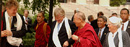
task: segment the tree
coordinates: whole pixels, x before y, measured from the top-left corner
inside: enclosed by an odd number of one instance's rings
[[[39,11],[43,11],[44,9],[46,15],[47,13],[48,15],[46,17],[48,20],[49,16],[48,12],[49,14],[49,8],[50,2],[49,4],[50,0],[31,0],[33,1],[27,0],[18,0],[16,1],[21,2],[22,1],[24,5],[25,10],[26,9],[28,9],[32,10],[32,13],[35,14],[37,14],[34,12]],[[58,0],[53,0],[53,8],[55,5],[59,5],[60,4],[56,1]],[[1,0],[5,2],[8,0]]]
[[[126,1],[127,0],[110,0],[110,6],[116,6],[125,5]]]

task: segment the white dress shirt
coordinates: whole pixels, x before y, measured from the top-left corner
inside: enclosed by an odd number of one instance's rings
[[[116,31],[113,35],[112,32],[110,32],[108,37],[108,41],[109,47],[115,47],[114,40],[115,37],[117,33]]]
[[[92,23],[88,21],[87,23],[90,24]]]
[[[99,32],[100,30],[101,29],[101,34],[100,39],[101,39],[103,32],[105,28],[104,26],[102,29],[100,28],[99,27]],[[99,34],[99,33],[98,31],[98,36]]]
[[[25,21],[29,19],[24,16],[23,17],[25,22],[26,22],[28,21]],[[26,30],[28,30],[27,25],[26,23],[25,26]]]
[[[124,24],[124,28],[123,31],[126,31],[129,21],[129,20],[125,22],[126,23],[122,23]],[[122,24],[121,26],[122,29]]]

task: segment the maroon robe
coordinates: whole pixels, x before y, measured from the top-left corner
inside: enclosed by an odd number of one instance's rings
[[[35,43],[35,47],[46,47],[46,46],[48,42],[51,29],[50,29],[49,25],[47,25],[46,30],[46,37],[45,37],[43,29],[43,26],[45,22],[41,23],[43,24],[38,25],[37,30],[35,26],[35,29],[36,33],[35,38],[36,38]]]
[[[99,40],[97,35],[93,28],[90,24],[86,23],[84,27],[81,29],[76,31],[74,34],[78,36],[80,40],[80,42],[75,41],[75,44],[74,42],[73,47],[102,47],[100,40]]]

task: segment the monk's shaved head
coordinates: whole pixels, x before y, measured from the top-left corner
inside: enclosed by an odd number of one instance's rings
[[[77,12],[76,15],[84,21],[86,20],[85,14],[82,12]]]

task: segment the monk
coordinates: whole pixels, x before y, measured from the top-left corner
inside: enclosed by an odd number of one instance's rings
[[[73,47],[102,47],[102,46],[99,39],[98,40],[98,35],[97,37],[96,33],[91,25],[85,22],[86,17],[85,17],[84,13],[80,12],[77,12],[74,17],[74,21],[73,21],[76,25],[78,27],[78,31],[77,29],[73,35],[72,34],[72,39],[75,40],[74,45],[73,43]],[[66,40],[66,44],[64,42],[64,46],[67,47],[65,45],[69,44],[67,42]]]
[[[44,20],[44,13],[42,11],[38,13],[37,18],[37,26],[35,28],[36,33],[35,38],[36,38],[35,43],[35,47],[46,47],[48,42],[51,29],[50,28],[48,24],[47,26],[47,24]]]

